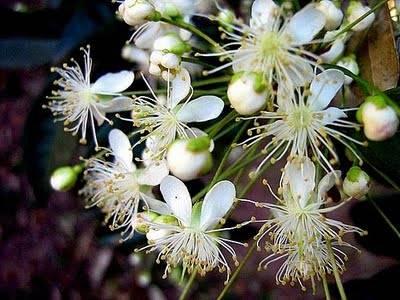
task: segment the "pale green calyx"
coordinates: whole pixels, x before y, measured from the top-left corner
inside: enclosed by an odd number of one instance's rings
[[[194,138],[193,138],[187,141],[187,145],[186,146],[187,150],[191,151],[192,152],[199,152],[208,151],[210,147],[211,143],[211,139],[207,136],[206,135]]]
[[[50,179],[50,183],[53,189],[57,191],[61,191],[64,192],[69,190],[75,186],[77,180],[79,175],[82,172],[83,168],[79,165],[75,165],[77,166],[67,166],[61,167],[55,170],[52,174]]]
[[[353,166],[355,167],[350,168],[346,175],[346,178],[351,182],[356,182],[360,180],[361,178],[369,180],[369,176],[359,167],[357,166]]]
[[[199,201],[194,204],[192,208],[191,221],[191,226],[195,228],[198,228],[200,225],[200,220],[202,208],[203,201]]]
[[[172,53],[178,56],[182,56],[185,53],[190,51],[191,47],[190,45],[181,39],[177,33],[169,33],[165,35],[158,38],[154,41],[154,50],[163,51],[163,52]]]
[[[174,216],[170,215],[161,215],[157,217],[153,220],[154,223],[159,224],[174,225],[178,225],[178,221]]]
[[[159,217],[160,216],[156,213],[151,211],[144,211],[146,212],[139,213],[134,223],[134,227],[136,231],[142,234],[147,234],[149,230],[149,225],[146,223],[149,222],[154,221],[155,219]]]

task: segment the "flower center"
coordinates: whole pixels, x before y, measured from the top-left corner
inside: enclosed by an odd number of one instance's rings
[[[267,32],[262,36],[261,41],[261,50],[263,55],[266,56],[275,56],[281,51],[282,47],[282,42],[280,37],[278,33],[276,32]]]
[[[94,95],[95,96],[91,91],[90,89],[84,89],[79,92],[79,97],[81,101],[87,104],[90,104],[94,102],[95,102],[96,97],[95,99]]]
[[[287,121],[289,126],[295,129],[296,131],[308,128],[312,123],[313,121],[313,112],[308,108],[304,106],[301,106],[296,108],[291,112],[289,113]]]

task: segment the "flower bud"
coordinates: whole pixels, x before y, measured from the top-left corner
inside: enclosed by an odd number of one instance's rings
[[[325,29],[328,30],[333,30],[337,28],[341,25],[343,18],[343,13],[340,8],[337,7],[332,1],[326,0],[321,0],[318,4],[317,2],[316,8],[325,15],[326,22],[325,25]]]
[[[268,94],[268,90],[266,85],[265,85],[263,77],[260,73],[251,72],[249,73],[238,73],[233,76],[231,81],[228,87],[227,95],[230,102],[232,106],[239,114],[244,115],[251,115],[265,107],[267,99]]]
[[[197,178],[209,172],[212,166],[212,157],[209,149],[211,141],[206,135],[188,140],[176,140],[169,148],[167,154],[167,162],[169,169],[173,175],[185,181]]]
[[[178,34],[174,33],[170,33],[156,39],[153,46],[154,50],[162,51],[164,52],[168,52],[178,55],[176,56],[181,56],[186,52],[190,51],[190,45],[185,42],[180,38]]]
[[[151,63],[149,67],[149,73],[155,76],[161,76],[162,71],[160,67],[158,65]]]
[[[162,57],[161,62],[162,66],[168,69],[175,69],[179,67],[180,63],[180,58],[176,55],[172,53],[167,53]]]
[[[147,234],[149,230],[149,226],[147,223],[147,222],[151,222],[155,220],[155,219],[160,216],[156,213],[149,211],[145,211],[147,212],[142,212],[137,214],[137,216],[134,220],[133,224],[132,225],[135,230],[136,231],[142,234]]]
[[[362,16],[367,13],[371,10],[368,6],[364,6],[360,1],[351,1],[347,9],[347,19],[349,23],[352,23]],[[371,13],[354,26],[352,28],[353,31],[362,31],[366,29],[372,24],[375,19],[375,14]]]
[[[118,9],[119,13],[123,19],[128,25],[133,26],[139,25],[144,23],[148,17],[152,15],[155,11],[155,7],[148,2],[149,1],[143,0],[126,0],[120,5]]]
[[[369,140],[376,141],[382,141],[387,139],[391,137],[395,134],[397,130],[399,125],[399,121],[395,111],[392,107],[388,106],[382,96],[372,96],[368,97],[364,103],[362,104],[357,113],[357,118],[364,126],[364,132],[366,136]]]
[[[232,31],[232,28],[228,25],[232,25],[234,23],[235,19],[235,15],[231,10],[227,9],[222,9],[218,14],[217,19],[220,25],[230,31]]]
[[[165,229],[150,229],[146,234],[146,238],[150,241],[156,241],[159,239],[163,238],[171,233],[171,230]],[[153,222],[159,224],[173,225],[177,226],[178,225],[178,221],[177,220],[174,216],[168,215],[161,215],[154,219]]]
[[[356,166],[351,168],[347,173],[346,177],[343,182],[343,190],[345,194],[351,197],[358,199],[363,199],[368,192],[370,188],[370,178],[360,167]]]
[[[359,74],[359,68],[356,60],[355,55],[350,55],[345,57],[344,57],[339,60],[336,65],[347,69],[354,74],[357,75]],[[353,79],[350,77],[346,75],[345,76],[345,84],[348,85],[352,83]]]
[[[55,190],[65,192],[69,190],[74,187],[78,178],[78,176],[82,171],[82,167],[78,165],[72,167],[70,166],[66,166],[58,168],[52,173],[50,180],[51,187]]]

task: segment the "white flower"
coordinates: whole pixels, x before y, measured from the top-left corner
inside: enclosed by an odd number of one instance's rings
[[[271,89],[275,83],[290,87],[303,85],[312,79],[313,73],[313,67],[318,67],[318,56],[305,49],[307,45],[314,43],[313,39],[324,27],[326,21],[324,15],[312,5],[308,5],[291,17],[286,15],[284,11],[271,0],[255,0],[252,7],[250,26],[239,23],[235,25],[225,24],[226,27],[232,26],[233,32],[225,29],[224,34],[232,41],[223,47],[227,48],[238,47],[238,49],[228,50],[215,54],[210,54],[205,56],[217,55],[230,57],[232,61],[209,72],[215,72],[232,65],[235,72],[250,71],[259,72],[263,74]]]
[[[337,28],[341,25],[343,18],[343,13],[340,8],[336,7],[336,6],[332,1],[328,0],[322,0],[316,4],[316,8],[324,14],[326,19],[325,28],[327,30],[333,30]]]
[[[228,181],[221,181],[214,185],[206,195],[203,202],[197,203],[193,206],[189,192],[185,185],[178,179],[172,176],[168,176],[161,182],[160,189],[166,203],[156,200],[149,202],[150,209],[160,214],[167,215],[173,215],[177,221],[177,225],[172,222],[163,223],[147,222],[150,230],[163,231],[161,235],[155,235],[155,239],[149,241],[149,245],[139,250],[160,251],[156,261],[165,260],[167,264],[164,276],[168,274],[172,268],[182,264],[184,271],[192,272],[196,271],[203,276],[208,272],[216,268],[227,273],[227,281],[231,272],[228,262],[219,247],[224,248],[231,256],[237,265],[237,260],[235,251],[229,243],[233,243],[246,246],[247,245],[221,237],[217,233],[239,227],[250,222],[243,223],[232,228],[214,229],[218,223],[223,223],[223,219],[230,209],[235,201],[236,193],[234,185]]]
[[[264,83],[263,76],[259,73],[244,73],[242,72],[234,76],[228,87],[227,93],[229,101],[232,106],[239,114],[244,115],[251,115],[261,110],[266,106],[267,98],[269,94],[269,91]]]
[[[90,47],[86,49],[81,48],[84,53],[84,71],[72,58],[73,66],[63,65],[63,68],[52,68],[52,71],[56,72],[62,77],[54,83],[62,89],[53,92],[53,96],[48,98],[53,100],[43,107],[50,109],[53,114],[57,117],[56,121],[63,121],[66,127],[65,130],[70,131],[75,135],[81,132],[81,143],[86,143],[86,136],[87,126],[90,126],[96,146],[98,145],[95,130],[95,122],[98,126],[103,125],[104,121],[111,122],[105,115],[106,113],[120,111],[129,110],[132,102],[130,98],[121,96],[121,92],[127,89],[132,83],[134,79],[134,74],[129,71],[122,71],[118,73],[109,73],[101,77],[96,82],[91,83],[90,78],[92,63],[90,56]]]
[[[392,107],[387,105],[384,100],[379,96],[374,96],[367,98],[360,108],[358,114],[362,114],[359,121],[363,123],[365,136],[370,140],[375,141],[382,141],[390,138],[395,135],[398,129],[399,125],[399,121],[398,117],[396,113]]]
[[[366,14],[372,9],[367,6],[365,6],[359,1],[350,1],[350,3],[347,10],[347,20],[350,24],[354,22],[359,18]],[[372,13],[367,16],[362,20],[352,27],[353,32],[354,31],[362,31],[368,28],[372,24],[375,19],[375,15],[373,11]]]
[[[166,158],[169,170],[175,176],[182,180],[186,181],[195,179],[209,172],[212,167],[212,157],[210,151],[210,139],[206,136],[202,136],[197,138],[188,140],[177,140],[169,147]]]
[[[356,166],[350,169],[347,173],[345,178],[343,182],[343,190],[346,195],[358,199],[363,199],[368,192],[370,188],[370,178],[367,173],[365,173],[360,167]]]
[[[366,233],[358,228],[326,217],[325,214],[334,210],[343,205],[346,201],[334,206],[328,206],[332,201],[326,194],[340,178],[340,171],[332,172],[324,176],[316,188],[316,168],[309,158],[297,158],[287,163],[282,178],[281,185],[282,199],[274,195],[278,200],[277,204],[259,203],[255,205],[269,208],[272,213],[273,219],[261,221],[265,222],[256,238],[258,239],[257,243],[258,249],[262,239],[267,236],[270,238],[265,241],[265,249],[274,252],[259,263],[261,267],[264,263],[264,267],[277,260],[287,258],[275,277],[278,283],[293,283],[298,282],[304,287],[301,281],[316,278],[320,279],[328,270],[332,270],[332,264],[329,258],[326,243],[331,242],[332,246],[339,245],[355,248],[342,240],[343,234],[354,232],[362,235]],[[339,255],[335,255],[335,260],[340,269],[343,269],[343,262]],[[345,256],[343,252],[334,247],[333,251]]]
[[[133,125],[140,128],[141,133],[148,132],[136,143],[139,144],[148,139],[151,152],[153,153],[152,157],[156,159],[164,158],[168,147],[176,138],[185,139],[199,136],[195,129],[188,126],[187,123],[198,122],[203,122],[217,118],[221,113],[224,107],[224,102],[219,98],[215,96],[204,96],[191,100],[190,90],[191,92],[190,75],[186,70],[182,68],[182,72],[178,74],[172,82],[168,81],[167,94],[166,99],[156,95],[149,85],[148,86],[154,98],[142,96],[135,99],[133,106],[133,120],[120,118],[134,123]]]
[[[133,162],[133,157],[132,148],[128,138],[123,132],[117,129],[113,129],[109,135],[109,142],[111,151],[107,153],[113,157],[113,161],[108,161],[97,158],[92,158],[88,160],[85,175],[86,184],[80,192],[86,199],[88,206],[97,206],[101,208],[106,215],[106,222],[111,221],[110,228],[112,229],[126,228],[123,234],[126,239],[132,236],[140,201],[145,203],[151,193],[151,187],[160,184],[163,178],[168,175],[168,168],[163,160],[157,164],[153,164],[143,169],[138,169]]]
[[[323,72],[315,76],[310,86],[310,90],[303,91],[297,88],[293,93],[288,91],[278,90],[277,101],[278,108],[276,112],[263,111],[259,116],[244,118],[243,119],[255,119],[255,127],[249,130],[250,137],[240,144],[247,147],[272,135],[272,140],[265,146],[263,150],[267,155],[257,169],[257,171],[269,160],[276,154],[281,158],[289,151],[291,157],[298,156],[307,156],[313,154],[322,167],[328,172],[333,169],[331,165],[338,161],[338,157],[334,150],[333,144],[331,140],[332,137],[348,147],[358,157],[348,142],[349,141],[360,144],[364,144],[331,127],[337,127],[358,129],[359,125],[342,119],[347,117],[345,113],[348,109],[344,109],[328,106],[337,93],[342,87],[344,83],[344,74],[340,71],[331,69]],[[334,161],[330,161],[320,148],[325,148]],[[264,124],[260,124],[261,121],[268,121],[272,119],[272,122]]]

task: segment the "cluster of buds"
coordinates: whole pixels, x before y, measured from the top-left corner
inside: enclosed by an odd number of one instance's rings
[[[154,41],[153,50],[151,54],[150,59],[149,73],[155,76],[161,76],[165,80],[170,80],[174,79],[176,74],[180,72],[181,66],[181,59],[182,55],[190,50],[190,45],[186,42],[176,33],[170,33],[158,38]]]
[[[364,125],[364,131],[365,135],[369,140],[374,141],[382,141],[387,139],[393,136],[397,131],[399,124],[399,120],[397,115],[395,111],[392,107],[387,104],[383,96],[378,95],[372,96],[366,98],[365,102],[361,105],[358,111],[356,116],[358,121]]]

